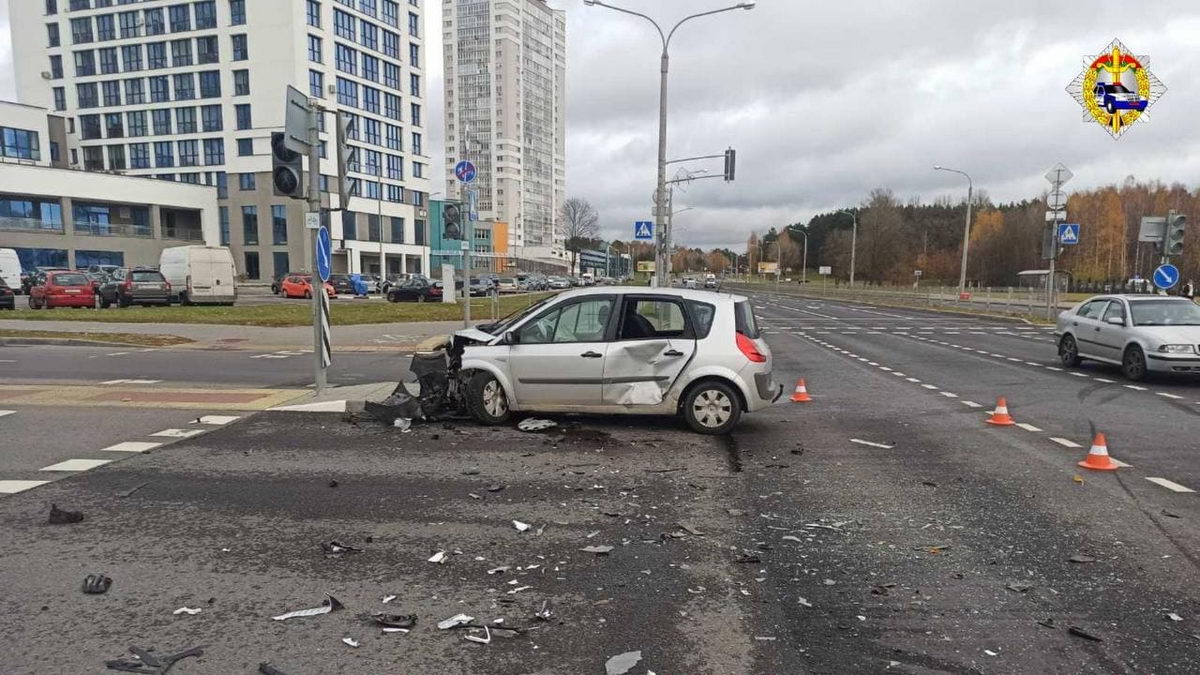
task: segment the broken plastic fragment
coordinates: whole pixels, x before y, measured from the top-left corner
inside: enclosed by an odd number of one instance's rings
[[[83,512],[62,510],[58,509],[56,505],[52,503],[49,515],[49,524],[55,525],[60,524],[68,524],[80,522],[84,520]]]
[[[273,620],[280,621],[295,618],[306,617],[326,614],[336,610],[344,609],[344,605],[331,595],[326,594],[326,599],[320,607],[293,611],[280,615],[272,617]]]
[[[1068,562],[1075,563],[1092,563],[1096,562],[1097,558],[1090,556],[1081,554],[1077,554],[1068,558]]]
[[[110,660],[105,662],[106,667],[111,670],[154,675],[161,675],[166,673],[173,667],[175,663],[185,658],[194,656],[199,657],[203,655],[203,649],[208,645],[201,645],[173,654],[158,656],[154,651],[133,646],[128,648],[134,659]]]
[[[394,614],[374,613],[371,618],[379,625],[390,628],[395,628],[410,629],[414,627],[417,621],[417,616],[414,614],[404,615]]]
[[[381,629],[384,634],[391,633],[402,633],[406,634],[410,632],[410,629],[398,628],[390,627],[386,627]]]
[[[1173,612],[1166,614],[1168,618],[1176,622],[1183,621],[1183,618],[1178,614]]]
[[[394,595],[388,595],[383,598],[382,599],[382,603],[386,604],[390,602],[396,598],[398,596]]]
[[[511,566],[502,566],[494,568],[487,571],[487,574],[492,575],[506,572],[511,569]]]
[[[360,643],[355,639],[348,637],[342,639],[343,643],[351,647],[356,648],[360,646]]]
[[[627,652],[610,658],[605,662],[606,675],[624,675],[630,671],[635,665],[641,661],[642,655],[641,650],[637,651]]]
[[[598,546],[590,546],[579,549],[580,551],[600,555],[605,555],[611,552],[614,548],[613,546],[603,545]]]
[[[438,551],[432,556],[428,560],[428,562],[433,563],[439,564],[444,563],[447,557],[446,551]]]
[[[85,577],[82,589],[85,594],[103,594],[109,589],[112,583],[112,579],[102,574],[90,574]]]
[[[1074,626],[1070,626],[1067,631],[1071,634],[1091,641],[1102,642],[1103,639],[1084,630],[1084,629]]]
[[[469,623],[474,620],[474,617],[461,613],[442,621],[437,624],[438,629],[445,630],[457,627]]]
[[[524,532],[530,529],[531,525],[520,521],[514,520],[512,522],[515,528],[520,532]]]
[[[489,644],[491,641],[491,633],[489,627],[484,625],[485,637],[481,637],[469,634],[464,636],[466,640],[476,642],[482,644]]]
[[[408,432],[411,430],[412,420],[409,418],[400,417],[393,420],[392,426],[398,429],[402,432]]]
[[[1026,592],[1032,588],[1033,588],[1033,584],[1024,582],[1014,582],[1006,585],[1007,589],[1015,592],[1022,593]]]
[[[507,594],[512,595],[522,591],[531,589],[533,586],[520,586],[508,591]]]
[[[526,432],[543,430],[557,426],[557,423],[551,420],[536,418],[528,418],[518,423],[518,429]]]
[[[544,600],[540,610],[535,613],[535,617],[544,621],[550,621],[554,614],[548,605],[548,600]]]
[[[360,553],[364,551],[362,549],[351,546],[342,544],[335,540],[336,541],[322,542],[321,545],[322,550],[327,554],[334,555],[339,555],[345,553]]]
[[[798,599],[798,603],[803,606],[811,608],[812,604],[803,597],[799,597]]]
[[[987,655],[992,656],[994,657],[998,655],[997,653],[986,649],[984,650]]]
[[[793,541],[799,543],[803,543],[802,539],[796,536],[790,535],[786,535],[782,537],[782,540],[789,541]]]
[[[201,613],[202,609],[200,608],[191,608],[184,606],[186,607],[181,607],[173,611],[173,615],[177,615],[184,614],[193,615]]]

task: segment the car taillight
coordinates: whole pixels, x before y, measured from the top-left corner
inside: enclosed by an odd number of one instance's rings
[[[127,291],[132,289],[133,285],[131,278],[128,278],[124,281],[123,286]]]
[[[750,362],[761,363],[766,362],[766,356],[759,352],[754,342],[746,336],[740,333],[736,333],[736,343],[738,348],[747,358]]]
[[[165,290],[169,292],[171,289],[171,284],[168,282],[164,282],[164,286]]]

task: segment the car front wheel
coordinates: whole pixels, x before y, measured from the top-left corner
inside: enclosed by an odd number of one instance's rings
[[[698,433],[713,435],[721,435],[729,433],[739,422],[742,411],[739,397],[730,385],[720,381],[704,381],[691,388],[685,397],[682,411],[685,419],[691,428]]]
[[[480,422],[486,425],[500,425],[506,423],[511,416],[506,394],[501,384],[495,376],[486,371],[480,371],[471,378],[467,390],[467,402],[470,413]]]
[[[1059,345],[1059,356],[1062,364],[1066,367],[1077,367],[1081,362],[1076,341],[1071,335],[1064,335],[1061,339]]]
[[[1145,378],[1146,372],[1146,361],[1145,356],[1141,348],[1136,345],[1132,345],[1126,349],[1122,362],[1122,371],[1125,377],[1133,381],[1140,381]]]

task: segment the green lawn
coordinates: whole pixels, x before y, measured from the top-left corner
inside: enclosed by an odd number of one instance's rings
[[[26,311],[7,313],[1,318],[34,321],[98,321],[116,323],[166,323],[213,324],[279,327],[311,325],[312,319],[311,304],[307,301],[296,300],[287,302],[257,305],[236,305],[232,307],[192,306],[110,308],[106,310],[73,311],[64,309]],[[437,302],[415,303],[392,303],[376,300],[339,299],[330,302],[332,325],[342,325],[461,320],[463,308],[458,304],[448,304]],[[500,297],[499,317],[539,300],[551,293],[537,293]],[[486,298],[473,298],[472,319],[491,319],[491,300]]]
[[[151,347],[163,347],[190,343],[192,340],[172,335],[140,334],[96,332],[73,332],[32,330],[0,329],[0,338],[45,338],[82,340],[106,343],[119,343]]]

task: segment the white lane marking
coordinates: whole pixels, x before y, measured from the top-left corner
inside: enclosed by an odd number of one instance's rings
[[[72,472],[89,470],[108,463],[112,460],[78,459],[71,459],[42,468],[41,471],[57,471]]]
[[[1017,358],[1011,357],[1007,357],[1006,356],[1007,360],[1014,362],[1019,362],[1022,360]]]
[[[0,363],[16,363],[16,360],[10,359],[0,359]]]
[[[1178,400],[1183,398],[1183,397],[1176,395],[1164,392],[1157,392],[1156,394],[1163,397]]]
[[[1131,385],[1127,384],[1128,385],[1124,385],[1124,387],[1139,391],[1147,391],[1147,389],[1148,388],[1135,385]]]
[[[1036,367],[1042,365],[1040,364],[1035,362],[1027,361],[1024,363],[1027,365]]]
[[[250,356],[250,358],[255,359],[284,359],[289,358],[289,355],[277,354],[262,354]]]
[[[105,355],[111,357],[118,356],[122,356],[127,355],[130,353],[128,352],[116,352],[112,353],[109,353]]]
[[[874,366],[878,366],[880,365],[876,362],[872,361],[868,361],[868,365]]]
[[[879,366],[880,369],[887,372],[891,372],[893,369],[889,367],[885,366]]]
[[[203,429],[186,429],[170,428],[149,435],[149,436],[156,437],[186,438],[198,434],[203,433]]]
[[[0,410],[0,417],[3,417],[9,415],[15,414],[16,410]]]
[[[1057,372],[1063,372],[1063,369],[1061,368],[1050,366],[1045,366],[1046,369],[1049,370]]]
[[[1068,448],[1081,448],[1082,446],[1070,440],[1058,437],[1051,437],[1050,440]]]
[[[215,425],[222,425],[230,423],[241,418],[238,416],[207,415],[198,418],[197,422],[202,424]]]
[[[1129,464],[1117,459],[1110,456],[1111,462],[1121,468],[1130,468],[1133,466]]]
[[[940,394],[948,398],[958,398],[958,395],[950,392],[941,391]]]
[[[1158,477],[1146,477],[1146,480],[1178,493],[1191,493],[1195,492],[1194,490],[1164,478]]]
[[[896,446],[872,442],[859,439],[851,438],[850,440],[851,442],[867,446],[884,449],[892,449]]]
[[[972,401],[966,400],[962,400],[961,402],[969,407],[974,408],[979,408],[983,406],[978,403]]]
[[[160,446],[163,443],[151,442],[128,441],[130,442],[123,442],[101,449],[101,451],[112,452],[132,452],[141,453]]]
[[[1090,376],[1084,373],[1072,372],[1071,371],[1070,375],[1073,376],[1086,378]]]
[[[136,379],[116,379],[114,380],[104,381],[99,384],[105,385],[126,384],[153,384],[160,383],[162,380]]]
[[[895,376],[901,377],[905,377],[905,373],[903,373],[898,371],[894,371],[891,373]]]
[[[940,388],[934,385],[925,383],[925,384],[920,385],[924,388],[931,390],[937,390]]]
[[[30,480],[0,480],[0,494],[12,494],[20,492],[45,484],[50,481]]]
[[[1038,432],[1043,431],[1037,427],[1027,423],[1017,423],[1016,426],[1030,432]]]
[[[1109,379],[1097,377],[1093,378],[1098,382],[1107,383],[1115,383],[1115,381]]]
[[[920,383],[922,381],[917,378],[909,377],[905,379],[910,382],[916,383]]]

